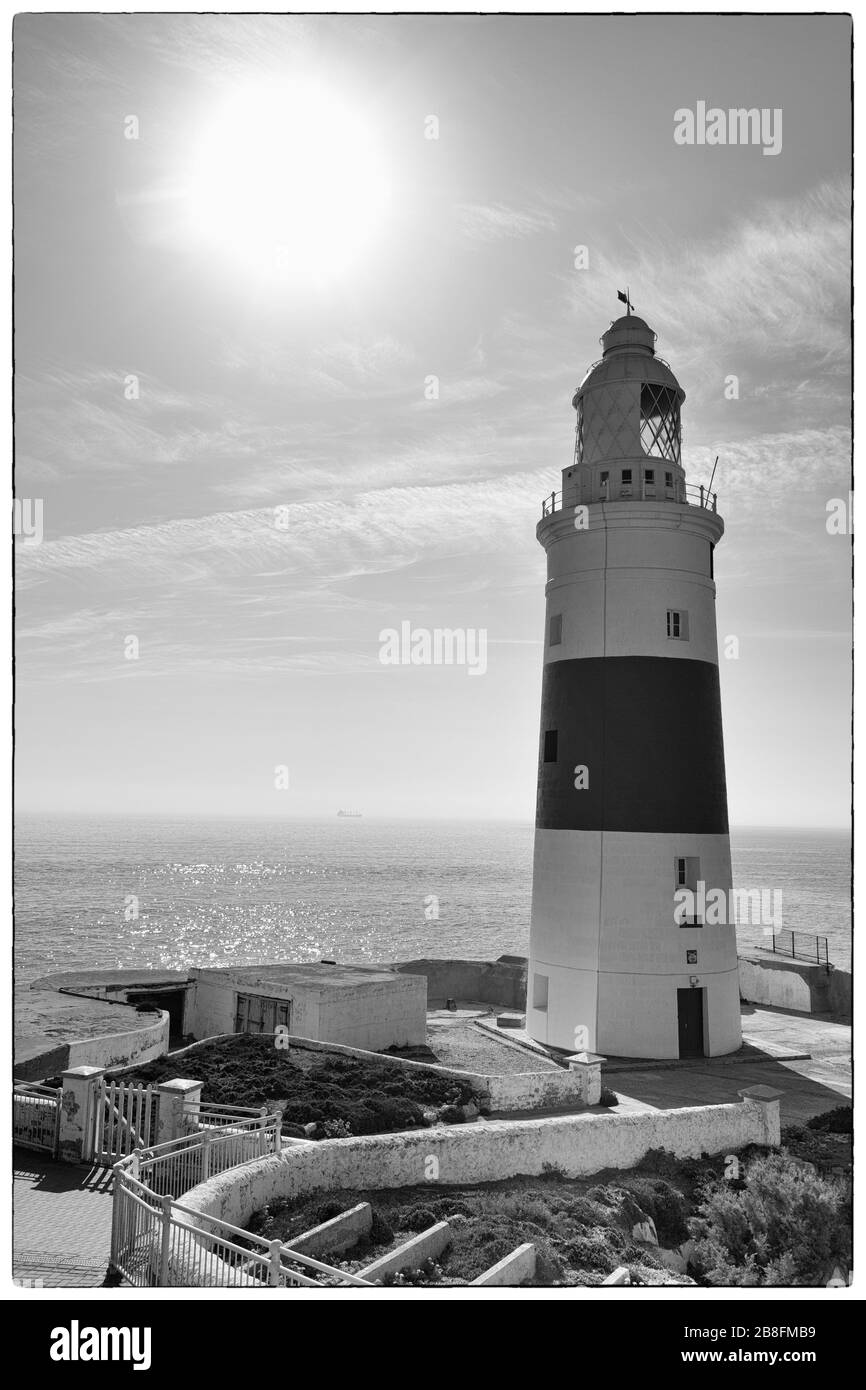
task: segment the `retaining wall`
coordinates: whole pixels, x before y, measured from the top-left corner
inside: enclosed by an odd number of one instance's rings
[[[313,1146],[296,1147],[221,1174],[186,1193],[182,1202],[186,1208],[242,1226],[266,1204],[319,1191],[392,1189],[426,1183],[435,1186],[493,1182],[521,1175],[540,1175],[553,1167],[567,1177],[586,1177],[608,1168],[631,1169],[652,1148],[661,1148],[679,1157],[732,1152],[751,1144],[777,1146],[780,1139],[779,1103],[746,1099],[741,1103],[619,1115],[592,1114],[521,1121],[499,1121],[359,1138],[320,1141]]]
[[[396,972],[427,976],[428,1008],[443,1002],[449,998],[470,1002],[481,1002],[508,1008],[524,1010],[526,1000],[526,960],[522,958],[496,961],[422,958],[416,960],[392,963],[388,968]]]
[[[836,968],[757,952],[739,957],[740,996],[743,1001],[805,1013],[829,1013],[841,1019],[851,1017],[851,974]]]
[[[13,1067],[16,1080],[36,1081],[83,1065],[107,1068],[138,1065],[155,1059],[166,1053],[169,1045],[170,1017],[167,1011],[159,1009],[158,1014],[139,1015],[129,1008],[129,1016],[148,1020],[136,1028],[70,1042],[46,1044],[44,1051],[27,1055]]]

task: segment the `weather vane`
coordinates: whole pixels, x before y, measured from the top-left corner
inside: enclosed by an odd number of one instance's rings
[[[617,296],[620,301],[626,304],[627,308],[627,314],[630,316],[632,312],[632,304],[630,298],[630,290],[627,288],[626,292],[618,291]]]

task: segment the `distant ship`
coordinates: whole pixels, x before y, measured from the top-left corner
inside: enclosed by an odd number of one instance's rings
[[[337,813],[337,817],[361,818],[362,813],[358,811],[349,811],[340,809]]]

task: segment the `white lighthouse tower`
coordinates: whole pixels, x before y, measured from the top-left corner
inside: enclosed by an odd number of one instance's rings
[[[714,495],[687,484],[681,461],[680,408],[685,396],[671,370],[655,353],[656,334],[631,312],[613,322],[602,338],[603,354],[576,390],[577,438],[573,465],[562,472],[562,492],[546,500],[536,534],[547,553],[548,577],[527,1013],[527,1026],[533,1038],[558,1048],[637,1057],[672,1058],[731,1053],[741,1044],[736,933],[727,909],[704,912],[706,893],[730,902],[731,868],[718,668],[713,553],[724,529]],[[694,911],[684,916],[679,889],[694,891]]]

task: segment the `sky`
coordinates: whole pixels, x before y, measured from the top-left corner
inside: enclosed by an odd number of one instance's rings
[[[529,819],[534,815],[546,563],[534,526],[574,449],[573,395],[626,288],[684,389],[684,462],[690,482],[714,482],[727,532],[714,557],[720,644],[736,636],[739,656],[720,662],[731,824],[841,827],[848,817],[850,728],[850,535],[828,532],[828,502],[847,502],[850,483],[850,27],[845,16],[366,17],[26,14],[14,20],[16,497],[42,503],[42,540],[16,539],[17,800],[20,811],[305,816],[352,808],[373,816]],[[674,112],[698,105],[782,110],[782,149],[676,144]],[[487,668],[383,665],[379,633],[402,625],[487,631]]]

